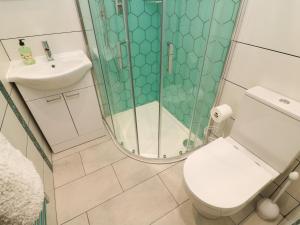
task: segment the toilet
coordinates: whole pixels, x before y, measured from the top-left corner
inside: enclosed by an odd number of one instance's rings
[[[222,216],[229,216],[238,212],[260,193],[263,189],[282,173],[283,173],[298,155],[300,148],[300,103],[276,93],[261,87],[255,87],[246,91],[241,102],[240,108],[229,136],[225,138],[220,138],[195,151],[186,159],[183,170],[185,183],[187,192],[195,207],[203,216],[210,218],[216,218]]]

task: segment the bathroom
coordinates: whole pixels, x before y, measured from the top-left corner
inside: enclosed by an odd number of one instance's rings
[[[300,26],[299,1],[267,0],[14,0],[0,0],[0,165],[1,170],[0,224],[79,225],[291,225],[300,224],[300,155],[300,143],[297,136],[300,131],[300,75]]]

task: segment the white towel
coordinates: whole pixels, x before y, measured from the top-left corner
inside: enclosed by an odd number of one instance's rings
[[[44,197],[43,185],[40,177],[31,161],[24,157],[21,152],[13,147],[4,136],[0,132],[0,225],[32,225],[38,217],[41,210]]]

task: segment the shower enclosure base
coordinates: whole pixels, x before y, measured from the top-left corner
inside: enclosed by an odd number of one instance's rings
[[[139,138],[138,136],[139,144],[139,156],[152,159],[175,158],[176,156],[179,160],[183,158],[181,155],[187,152],[183,142],[189,137],[189,130],[166,109],[162,106],[161,119],[161,129],[160,150],[158,151],[159,141],[158,143],[159,119],[159,103],[156,101],[142,105],[136,108],[137,119]],[[133,110],[128,110],[123,112],[113,115],[115,130],[117,130],[116,137],[119,143],[128,151],[138,156],[135,132]],[[202,144],[201,140],[197,138],[195,146],[198,146]]]

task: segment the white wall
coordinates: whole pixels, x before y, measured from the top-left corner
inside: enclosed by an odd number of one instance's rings
[[[10,59],[20,59],[18,51],[18,39],[25,38],[26,45],[32,48],[33,56],[42,55],[44,54],[41,41],[47,40],[53,53],[81,49],[85,50],[85,46],[84,39],[77,11],[76,12],[75,0],[12,0],[8,1],[0,1],[0,41],[5,49]]]
[[[300,8],[300,1],[296,0],[282,1],[284,0],[248,0],[244,16],[238,30],[238,33],[233,41],[233,49],[231,61],[224,79],[225,83],[219,104],[228,103],[233,109],[233,117],[228,125],[228,130],[234,122],[244,91],[254,86],[259,85],[267,88],[296,100],[300,101]],[[284,216],[290,213],[296,207],[300,205],[300,182],[298,181],[291,186],[280,201],[281,212]],[[282,176],[268,188],[271,189],[270,195],[284,180],[287,176]],[[299,161],[296,161],[289,169],[296,169],[300,172]]]
[[[18,38],[25,38],[26,45],[32,47],[33,56],[44,55],[41,41],[47,40],[53,53],[57,53],[81,49],[85,51],[85,46],[83,34],[81,29],[80,22],[76,8],[75,0],[0,0],[0,78],[3,82],[7,90],[36,137],[42,147],[51,159],[51,154],[45,141],[34,121],[17,92],[12,86],[5,81],[5,76],[10,60],[20,59],[18,52]],[[53,184],[53,175],[37,151],[21,125],[1,94],[0,95],[0,122],[1,132],[33,162],[44,181],[45,190],[50,198],[50,203],[47,208],[48,214],[48,224],[53,225],[57,224],[56,220],[55,199]]]

